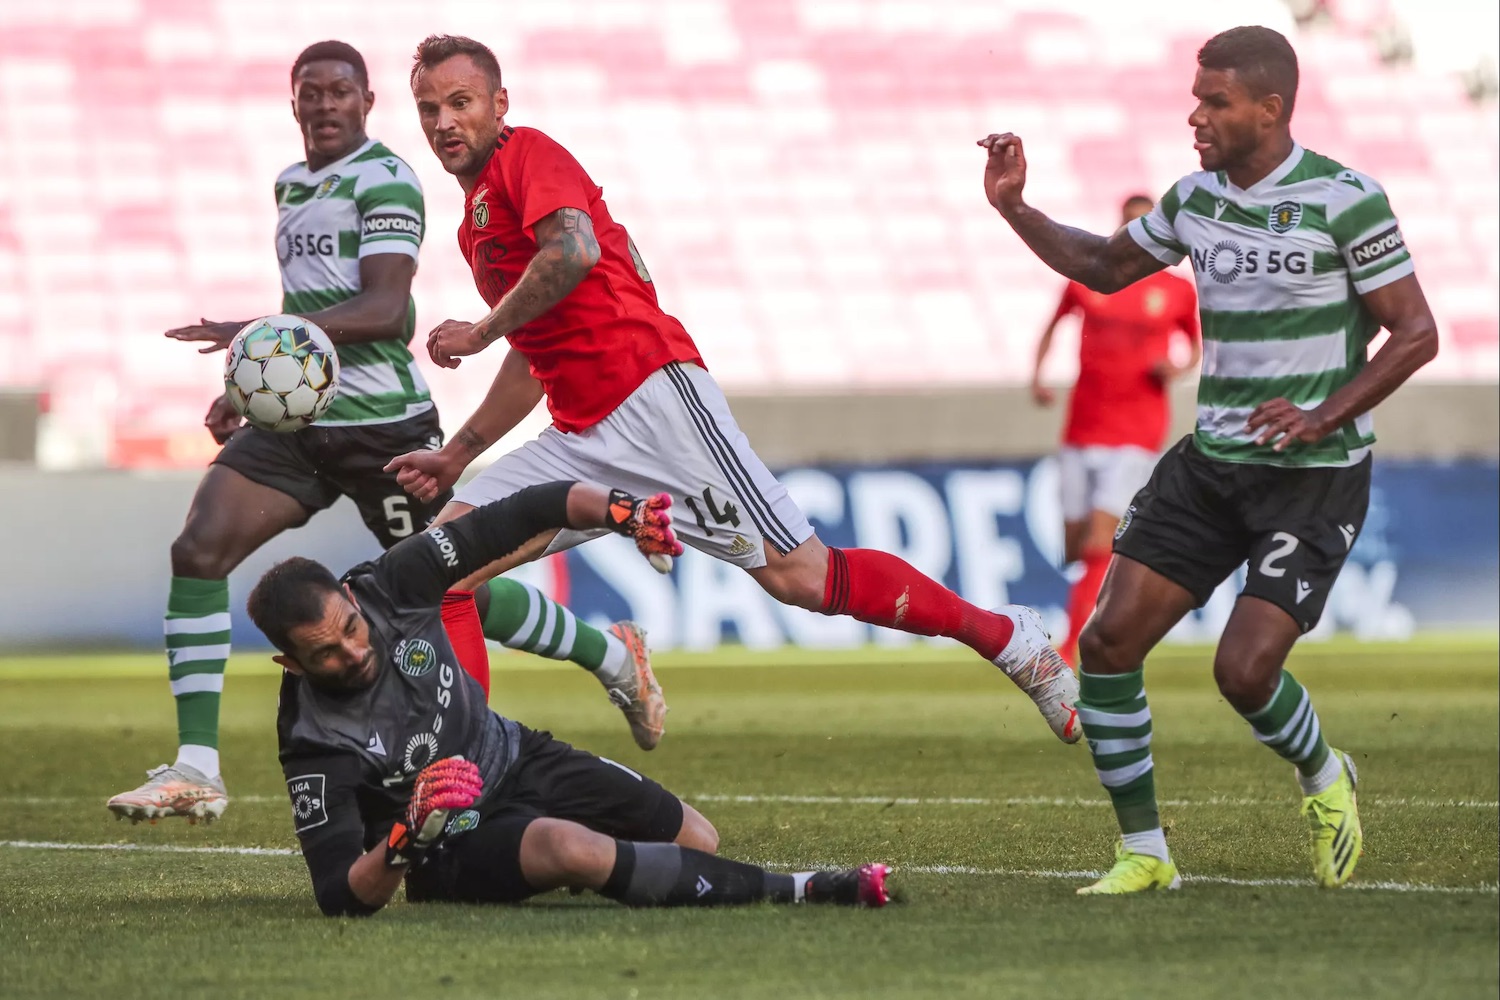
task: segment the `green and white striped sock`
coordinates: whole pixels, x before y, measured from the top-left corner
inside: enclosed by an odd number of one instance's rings
[[[1144,693],[1142,669],[1127,674],[1101,675],[1080,672],[1079,718],[1100,780],[1110,796],[1127,849],[1166,860],[1168,856],[1154,788],[1154,766],[1150,748],[1152,731],[1151,713]]]
[[[627,661],[627,649],[615,635],[601,631],[578,619],[572,612],[529,585],[501,576],[488,581],[489,601],[483,617],[483,630],[486,637],[510,648],[534,653],[547,658],[572,661],[592,673],[607,686],[618,681]]]
[[[218,754],[219,714],[225,667],[230,648],[229,581],[172,577],[164,628],[171,689],[176,702],[179,736],[178,763],[187,763],[209,777],[217,777],[220,771]]]
[[[1283,671],[1277,690],[1265,707],[1243,716],[1252,727],[1258,740],[1296,766],[1299,780],[1305,794],[1312,795],[1324,791],[1336,781],[1342,770],[1341,762],[1331,756],[1329,748],[1321,732],[1320,721],[1307,692],[1289,672]]]

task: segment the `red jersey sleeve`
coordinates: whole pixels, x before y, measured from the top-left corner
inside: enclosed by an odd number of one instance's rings
[[[525,147],[506,176],[511,203],[519,209],[522,228],[528,237],[534,238],[533,228],[536,222],[562,208],[574,208],[587,213],[594,187],[581,166],[561,145],[539,132],[530,132]]]
[[[1052,318],[1054,324],[1063,318],[1079,310],[1081,304],[1077,294],[1075,282],[1069,281],[1065,287],[1057,308]]]

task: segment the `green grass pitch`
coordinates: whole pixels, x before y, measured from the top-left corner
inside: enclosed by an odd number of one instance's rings
[[[1179,892],[1134,899],[1078,899],[1071,890],[1109,863],[1115,825],[1084,748],[1060,746],[1011,683],[962,652],[923,645],[857,654],[794,653],[661,657],[659,672],[672,707],[662,747],[641,754],[594,681],[575,668],[516,656],[497,656],[494,705],[505,713],[649,773],[702,809],[719,828],[726,855],[784,866],[890,861],[902,902],[879,912],[763,906],[721,911],[631,911],[591,895],[551,894],[516,908],[394,905],[370,920],[329,920],[318,914],[294,840],[272,732],[277,679],[264,656],[240,656],[231,663],[224,703],[224,760],[233,804],[216,826],[117,824],[102,803],[171,755],[176,731],[163,668],[156,656],[41,657],[0,659],[0,885],[0,995],[11,998],[76,996],[351,997],[1039,997],[1495,996],[1499,985],[1497,650],[1493,639],[1366,647],[1342,642],[1303,648],[1292,664],[1313,695],[1331,742],[1357,757],[1367,849],[1353,889],[1314,890],[1291,770],[1260,746],[1212,687],[1207,649],[1167,649],[1148,665],[1158,782],[1175,857],[1189,883]]]

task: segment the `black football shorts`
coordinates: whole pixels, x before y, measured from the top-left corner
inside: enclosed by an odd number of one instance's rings
[[[1114,552],[1143,564],[1191,592],[1201,608],[1218,585],[1248,560],[1248,577],[1242,593],[1282,607],[1306,633],[1318,623],[1334,583],[1363,524],[1370,499],[1371,457],[1347,468],[1289,468],[1215,460],[1203,454],[1188,435],[1162,457],[1146,486],[1137,493],[1115,532]]]
[[[527,827],[540,817],[570,820],[613,838],[639,842],[671,842],[681,830],[684,810],[681,801],[655,781],[617,763],[573,748],[546,732],[522,728],[519,756],[500,787],[498,801],[470,830],[449,834],[429,855],[424,864],[407,874],[407,897],[412,902],[441,901],[512,904],[539,892],[525,880],[520,867],[520,843]]]
[[[311,514],[331,507],[341,495],[353,499],[366,526],[386,549],[408,536],[425,529],[452,496],[448,490],[426,505],[409,495],[383,467],[394,457],[412,451],[439,447],[444,439],[435,408],[404,420],[375,425],[326,427],[315,424],[291,433],[275,433],[248,425],[235,432],[214,460],[251,480],[294,498]]]

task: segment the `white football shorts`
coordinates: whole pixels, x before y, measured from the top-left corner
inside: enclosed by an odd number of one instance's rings
[[[1148,483],[1158,455],[1146,449],[1133,446],[1063,446],[1058,457],[1059,477],[1063,516],[1066,523],[1086,520],[1092,510],[1102,511],[1116,518],[1122,517],[1137,491]]]
[[[814,534],[808,519],[750,447],[711,374],[694,364],[673,363],[655,372],[605,419],[578,433],[564,433],[549,425],[537,438],[498,459],[471,481],[457,489],[453,500],[476,507],[494,502],[532,485],[561,480],[589,481],[642,497],[666,491],[673,499],[674,528],[684,544],[747,570],[766,565],[763,542],[786,554]],[[548,547],[548,555],[605,534],[605,530],[582,531],[564,529]]]

